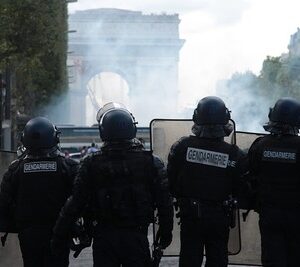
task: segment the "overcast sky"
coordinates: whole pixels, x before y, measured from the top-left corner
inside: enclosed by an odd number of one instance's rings
[[[282,53],[287,51],[290,35],[297,31],[297,27],[300,27],[300,0],[294,0],[142,0],[78,0],[78,2],[69,4],[69,12],[94,8],[116,8],[140,11],[146,13],[158,13],[165,12],[169,14],[178,13],[181,20],[180,27],[180,37],[186,40],[185,44],[180,53],[179,71],[180,99],[179,104],[184,105],[194,105],[198,99],[209,94],[215,94],[215,85],[218,80],[228,78],[235,72],[242,72],[250,70],[258,74],[263,61],[267,55],[278,56]]]

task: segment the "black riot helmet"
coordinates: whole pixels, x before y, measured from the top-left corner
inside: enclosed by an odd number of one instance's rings
[[[283,97],[285,98],[280,98],[275,104],[273,108],[270,108],[269,115],[268,113],[269,120],[271,123],[275,123],[285,125],[289,125],[295,127],[300,127],[300,102],[293,98],[287,97]]]
[[[193,119],[196,125],[224,125],[228,124],[230,117],[230,113],[222,99],[219,98],[214,96],[209,96],[204,98],[199,101],[196,109],[194,110]]]
[[[117,103],[110,102],[102,107],[99,111],[97,115],[97,120],[99,124],[99,128],[100,136],[103,141],[121,141],[130,140],[136,137],[136,130],[137,132],[136,125],[137,123],[134,118],[132,114],[126,109],[124,105]]]
[[[35,150],[33,151],[49,149],[55,147],[59,142],[59,138],[58,136],[59,132],[55,126],[47,119],[43,117],[37,117],[28,121],[24,128],[21,138],[21,142],[26,149],[30,151]]]

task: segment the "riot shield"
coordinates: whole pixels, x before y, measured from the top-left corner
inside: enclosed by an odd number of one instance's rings
[[[6,241],[5,247],[4,248],[0,242],[0,266],[9,266],[13,267],[22,266],[22,260],[21,253],[19,247],[19,242],[17,236],[17,234],[9,234]],[[15,152],[7,151],[0,151],[0,183],[1,183],[3,175],[8,168],[9,164],[18,156]],[[3,234],[0,230],[0,237],[4,237],[4,232]],[[0,214],[0,228],[1,226],[1,216]]]
[[[156,119],[150,122],[150,137],[151,147],[154,154],[158,156],[164,161],[165,165],[167,165],[167,159],[171,146],[179,139],[183,136],[187,136],[192,134],[191,129],[193,125],[193,120],[172,120]],[[228,250],[230,255],[234,255],[239,253],[241,247],[239,226],[240,224],[239,216],[236,217],[236,226],[230,230],[230,236],[228,246]],[[180,228],[178,224],[179,222],[178,218],[174,217],[173,240],[170,246],[164,251],[164,256],[178,256],[180,251]],[[234,143],[235,139],[234,130],[231,135],[225,138],[228,143]],[[154,224],[154,236],[157,225]],[[232,121],[233,126],[234,128],[234,122]]]
[[[258,223],[258,214],[252,210],[247,217],[245,222],[242,215],[247,211],[241,210],[240,209],[239,213],[241,224],[240,222],[241,240],[241,250],[238,255],[230,256],[229,259],[230,263],[235,264],[248,264],[252,266],[261,266],[261,249],[260,244],[261,244],[259,228]],[[236,144],[243,150],[247,152],[249,148],[255,139],[264,134],[256,133],[241,132],[237,131],[236,134]]]

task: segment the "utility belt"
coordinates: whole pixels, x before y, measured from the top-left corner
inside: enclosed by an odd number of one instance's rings
[[[121,214],[115,213],[115,214],[110,211],[108,212],[103,212],[103,211],[98,213],[95,217],[98,223],[112,225],[115,227],[133,227],[141,225],[148,225],[153,222],[153,213],[151,213],[152,217],[150,217],[150,213],[140,216],[132,212],[128,212],[124,217],[124,213],[120,215]]]
[[[128,224],[113,223],[105,221],[97,220],[95,224],[94,225],[95,232],[109,230],[124,230],[135,231],[147,234],[149,225]]]
[[[177,210],[176,217],[185,218],[196,218],[200,219],[201,218],[210,216],[216,213],[223,214],[229,218],[229,223],[232,228],[235,226],[237,205],[237,201],[231,197],[224,201],[204,200],[189,198],[181,198],[177,200],[177,203],[175,203],[175,210]]]
[[[175,208],[178,212],[175,217],[184,217],[188,216],[200,218],[203,216],[203,212],[204,210],[215,209],[220,209],[224,208],[222,202],[218,201],[202,200],[194,198],[179,198],[175,204]]]

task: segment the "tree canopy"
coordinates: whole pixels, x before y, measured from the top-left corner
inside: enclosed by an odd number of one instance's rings
[[[250,72],[242,73],[236,73],[232,75],[231,79],[227,81],[227,85],[232,91],[239,90],[248,90],[252,91],[260,96],[270,97],[274,100],[284,96],[289,96],[297,98],[300,98],[300,51],[300,38],[295,38],[298,34],[300,37],[300,29],[292,36],[290,44],[288,45],[289,51],[288,53],[277,57],[269,56],[263,61],[262,68],[259,75],[257,76]],[[237,88],[237,84],[242,85],[242,88]],[[245,87],[245,82],[248,85]]]
[[[220,94],[232,109],[238,125],[244,130],[253,130],[250,125],[253,120],[255,121],[256,127],[267,120],[267,116],[268,108],[274,105],[274,104],[279,98],[288,96],[300,99],[300,29],[291,37],[290,45],[288,46],[289,52],[277,57],[269,56],[263,61],[262,68],[259,75],[256,75],[250,71],[243,73],[234,73],[229,80],[223,81],[217,88],[218,94]]]
[[[0,71],[8,69],[13,74],[14,80],[14,85],[12,89],[13,96],[16,102],[17,109],[21,112],[32,116],[50,101],[52,97],[58,95],[67,89],[66,61],[67,49],[67,5],[65,0],[2,0],[0,11]]]

